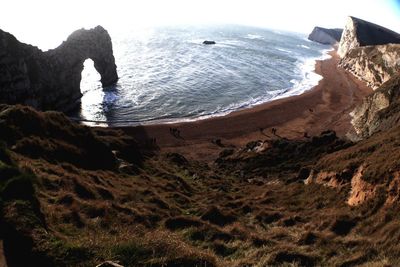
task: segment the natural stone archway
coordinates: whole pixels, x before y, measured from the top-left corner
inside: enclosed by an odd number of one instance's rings
[[[21,43],[12,35],[0,30],[0,102],[11,104],[26,104],[42,110],[48,110],[53,109],[63,111],[68,111],[76,108],[82,95],[80,89],[80,84],[84,61],[89,58],[93,60],[95,68],[100,74],[103,87],[109,86],[117,82],[118,78],[112,47],[111,39],[107,31],[100,26],[89,30],[81,29],[72,33],[65,42],[55,49],[43,52],[36,47]]]
[[[81,73],[81,79],[80,86],[82,94],[85,94],[85,92],[95,90],[102,86],[101,81],[101,77],[97,70],[95,69],[93,59],[92,61],[90,58],[85,60],[83,64],[85,66],[84,67]],[[81,102],[83,101],[83,97],[82,96]]]

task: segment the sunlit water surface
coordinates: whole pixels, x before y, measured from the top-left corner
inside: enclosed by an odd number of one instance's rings
[[[81,89],[83,94],[80,114],[75,114],[84,120],[107,122],[107,125],[131,125],[148,123],[192,120],[217,116],[279,98],[302,93],[317,84],[321,77],[314,73],[315,60],[327,57],[329,47],[308,41],[304,35],[250,27],[228,26],[220,27],[196,28],[191,27],[159,28],[130,31],[112,35],[114,53],[120,79],[116,85],[105,89],[101,87],[99,74],[95,71],[92,60],[87,60],[82,75]],[[215,40],[217,45],[202,45],[203,40]]]

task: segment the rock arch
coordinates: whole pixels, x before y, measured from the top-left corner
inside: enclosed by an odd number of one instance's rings
[[[93,60],[95,68],[100,74],[103,87],[110,86],[117,82],[118,78],[112,46],[111,38],[106,30],[101,25],[89,30],[81,29],[74,32],[57,48],[44,52],[36,47],[21,43],[11,34],[0,31],[0,102],[11,104],[26,104],[42,110],[52,110],[68,111],[77,107],[81,97],[80,84],[84,61],[89,58]]]

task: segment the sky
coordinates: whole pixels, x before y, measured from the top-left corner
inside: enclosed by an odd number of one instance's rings
[[[144,28],[154,26],[182,24],[186,25],[231,24],[241,24],[295,32],[308,33],[316,26],[329,27],[344,27],[348,15],[355,16],[382,25],[400,33],[400,0],[337,0],[333,1],[319,0],[279,0],[275,1],[265,0],[111,0],[3,0],[0,16],[0,28],[13,34],[21,41],[36,45],[44,49],[56,47],[73,31],[80,28],[90,28],[100,24],[112,33],[124,29]]]

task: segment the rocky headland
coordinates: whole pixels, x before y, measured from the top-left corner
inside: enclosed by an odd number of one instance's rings
[[[309,40],[323,44],[330,45],[334,45],[338,43],[340,41],[343,30],[344,29],[330,29],[319,27],[315,27],[308,37]]]
[[[364,99],[362,103],[351,112],[352,122],[356,135],[357,136],[352,138],[366,138],[378,131],[389,128],[396,123],[396,109],[398,98],[400,63],[400,34],[380,26],[354,17],[350,17],[346,26],[339,45],[339,49],[338,53],[342,55],[339,66],[345,69],[376,91]]]
[[[78,107],[81,96],[80,84],[84,61],[89,58],[93,60],[96,69],[101,76],[101,82],[104,87],[112,85],[118,80],[110,36],[104,28],[100,26],[90,30],[80,29],[71,34],[65,42],[55,49],[44,52],[36,47],[19,42],[13,35],[0,30],[0,102],[10,104],[25,104],[41,110],[53,110],[68,111]]]
[[[400,43],[400,35],[392,30],[385,28],[381,26],[364,20],[350,16],[345,26],[340,42],[338,49],[338,53],[341,58],[345,57],[348,52],[354,48],[360,47],[380,45],[392,43]]]
[[[338,53],[341,58],[339,65],[361,80],[367,83],[371,88],[376,89],[389,79],[400,70],[400,63],[399,59],[400,53],[400,34],[375,24],[353,17],[349,17],[339,44]]]

